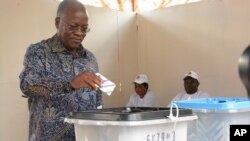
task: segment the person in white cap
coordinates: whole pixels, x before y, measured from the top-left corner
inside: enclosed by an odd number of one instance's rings
[[[134,93],[131,95],[129,100],[127,104],[127,107],[156,107],[156,98],[152,91],[149,90],[148,79],[147,75],[143,74],[138,74],[133,82],[134,83],[135,93]]]
[[[184,80],[184,84],[185,92],[180,92],[182,93],[177,94],[171,102],[179,100],[188,100],[192,99],[205,98],[210,97],[208,93],[206,92],[200,91],[198,88],[200,83],[199,82],[199,78],[197,73],[193,71],[188,71],[190,72],[186,73],[183,79]]]

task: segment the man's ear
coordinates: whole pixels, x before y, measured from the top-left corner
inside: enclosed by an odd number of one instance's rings
[[[55,20],[55,25],[57,29],[59,29],[60,19],[60,17],[56,17]]]

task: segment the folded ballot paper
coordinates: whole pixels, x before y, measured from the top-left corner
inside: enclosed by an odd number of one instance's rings
[[[100,76],[100,77],[102,80],[102,84],[100,88],[101,91],[105,93],[109,96],[111,95],[114,90],[115,86],[116,87],[115,83],[113,83],[113,82],[109,80],[101,74],[100,73],[96,73],[96,75]]]

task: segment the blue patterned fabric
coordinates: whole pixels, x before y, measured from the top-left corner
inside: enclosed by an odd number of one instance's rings
[[[68,113],[74,111],[79,111],[95,109],[102,104],[102,98],[100,89],[93,91],[87,88],[84,88],[76,90],[71,89],[70,82],[73,77],[87,70],[90,70],[94,72],[98,72],[98,65],[95,57],[91,52],[81,46],[81,47],[77,49],[77,57],[73,57],[62,44],[56,35],[51,38],[32,45],[27,49],[24,61],[24,69],[20,75],[20,87],[22,91],[28,98],[28,105],[30,114],[29,127],[29,141],[75,141],[74,125],[65,123],[64,120]]]

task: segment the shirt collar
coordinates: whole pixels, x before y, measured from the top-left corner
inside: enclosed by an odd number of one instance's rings
[[[49,45],[51,46],[52,52],[63,53],[63,52],[65,53],[69,53],[69,51],[67,49],[62,43],[59,39],[57,35],[54,35],[49,41]],[[80,47],[77,48],[77,56],[75,57],[79,58],[86,57],[86,51],[85,49],[81,44]]]

